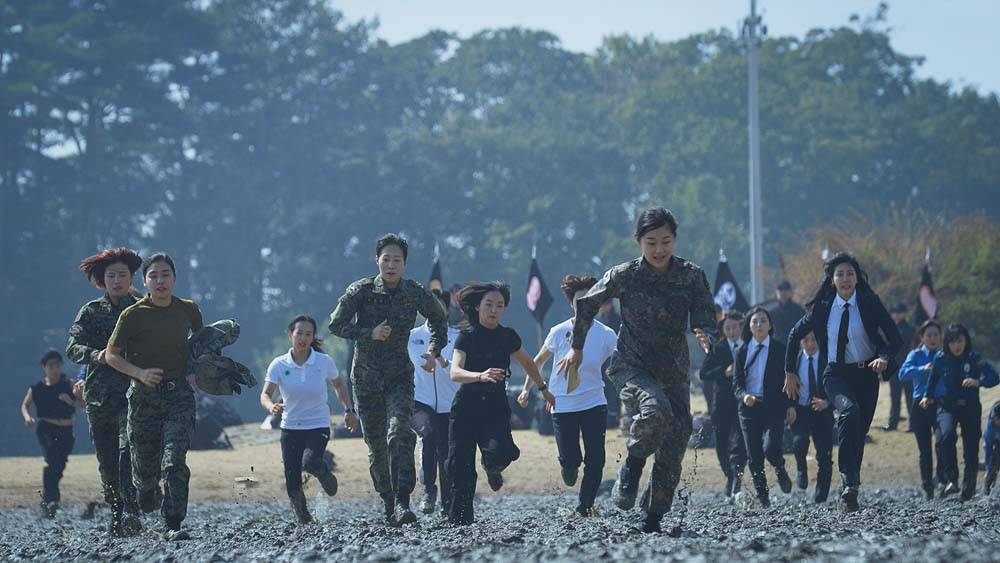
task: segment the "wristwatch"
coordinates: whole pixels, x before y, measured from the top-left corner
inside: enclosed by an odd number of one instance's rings
[[[356,414],[356,410],[352,407],[345,409],[345,414]]]
[[[547,383],[543,383],[542,385],[538,386],[539,391],[542,392],[546,391],[548,388],[548,387]]]

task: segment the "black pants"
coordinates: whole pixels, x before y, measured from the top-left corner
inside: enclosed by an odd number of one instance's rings
[[[716,454],[721,468],[726,477],[739,478],[747,463],[747,452],[739,418],[739,406],[732,394],[731,389],[720,388],[715,391],[715,401],[711,413],[714,430]]]
[[[329,427],[303,430],[282,429],[280,439],[286,486],[286,490],[290,497],[302,488],[302,475],[303,471],[315,476],[321,475],[331,471],[323,459],[330,435]]]
[[[984,483],[987,494],[991,491],[995,484],[1000,468],[1000,439],[991,439],[985,446],[987,455],[986,474]]]
[[[607,410],[605,404],[582,411],[553,414],[552,418],[560,465],[566,468],[578,468],[583,462],[584,468],[579,495],[579,505],[589,508],[593,506],[602,478],[606,458],[605,445]],[[580,445],[581,433],[584,447],[582,454]]]
[[[618,390],[610,379],[604,377],[604,392],[607,403],[607,412],[606,429],[618,428],[620,423],[621,411],[621,401]]]
[[[701,386],[706,402],[706,406],[714,420],[713,406],[715,402],[716,388],[714,381],[703,381]]]
[[[785,409],[780,407],[766,406],[762,403],[757,403],[752,408],[740,403],[739,408],[739,417],[748,456],[748,463],[755,488],[760,495],[765,494],[767,490],[766,477],[764,471],[764,462],[765,458],[775,469],[783,469],[785,464],[782,452],[782,447],[785,417]]]
[[[937,412],[937,407],[932,404],[926,409],[919,406],[919,399],[914,399],[910,410],[911,424],[918,448],[918,461],[922,487],[926,489],[933,486],[933,460],[932,437],[936,426]],[[940,470],[941,459],[939,454],[938,458],[939,470]]]
[[[69,456],[73,448],[75,440],[72,426],[60,426],[38,419],[37,426],[37,437],[42,448],[46,465],[43,470],[43,483],[42,498],[43,502],[59,502],[60,498],[59,482],[62,478]]]
[[[833,415],[831,406],[820,412],[814,411],[811,407],[799,405],[796,409],[796,420],[791,427],[793,450],[798,472],[807,473],[807,455],[811,436],[813,444],[817,463],[816,486],[817,496],[824,496],[829,490],[832,474]]]
[[[496,389],[484,391],[464,385],[460,388],[452,405],[449,429],[449,446],[446,470],[452,480],[452,502],[449,512],[449,520],[454,523],[470,523],[474,520],[473,501],[476,488],[477,474],[475,468],[476,446],[480,449],[483,468],[488,471],[501,471],[521,455],[513,441],[510,422],[510,409],[503,386],[497,383]]]
[[[449,443],[449,429],[450,413],[436,413],[432,407],[420,402],[415,402],[412,426],[421,441],[421,463],[418,477],[423,486],[426,495],[437,495],[439,489],[437,482],[440,474],[440,486],[442,506],[446,512],[450,505],[451,493],[451,483],[445,466],[447,459]]]
[[[958,426],[961,426],[961,435],[963,446],[964,467],[962,485],[962,493],[967,495],[975,493],[978,472],[978,450],[981,437],[981,405],[979,401],[958,401],[953,399],[943,401],[937,413],[937,438],[940,444],[940,454],[939,463],[942,475],[946,482],[958,483],[958,469],[957,452]]]
[[[912,422],[913,410],[910,399],[912,395],[912,381],[908,380],[902,383],[898,378],[898,372],[892,375],[889,380],[890,390],[890,405],[889,426],[894,427],[899,424],[901,412],[901,402],[905,402],[908,419],[910,420],[909,427],[913,429]]]
[[[873,419],[879,391],[879,379],[871,369],[853,364],[847,365],[829,364],[824,372],[823,384],[832,405],[838,412],[837,420],[838,466],[841,473],[850,476],[857,476],[859,480],[864,451],[865,440]]]

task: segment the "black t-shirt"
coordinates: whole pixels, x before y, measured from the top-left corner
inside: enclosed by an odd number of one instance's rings
[[[454,348],[466,354],[464,369],[474,372],[481,372],[491,368],[497,368],[505,370],[509,377],[511,354],[522,348],[522,341],[518,334],[512,329],[500,325],[495,329],[489,329],[477,324],[471,331],[461,333],[456,340]],[[504,384],[476,383],[462,385],[465,387],[470,385],[487,389],[504,389]]]
[[[32,399],[36,408],[36,414],[38,418],[61,419],[69,419],[73,417],[75,410],[73,406],[66,403],[59,399],[59,395],[65,393],[73,400],[73,388],[65,374],[56,384],[47,386],[44,379],[32,386]]]

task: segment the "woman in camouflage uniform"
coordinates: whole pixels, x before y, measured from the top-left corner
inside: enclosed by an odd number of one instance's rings
[[[681,463],[692,428],[690,409],[689,357],[686,334],[689,323],[702,348],[707,351],[711,347],[716,331],[714,304],[705,274],[699,266],[673,254],[677,229],[676,218],[665,208],[653,208],[643,212],[638,219],[634,236],[643,256],[611,268],[585,296],[577,300],[571,351],[560,361],[560,370],[580,365],[585,340],[594,318],[604,302],[617,297],[621,305],[622,324],[617,349],[610,361],[608,374],[619,389],[622,401],[632,418],[627,458],[621,466],[613,491],[614,503],[624,511],[635,505],[640,476],[647,458],[654,455],[654,466],[642,503],[643,515],[635,527],[644,532],[659,532],[663,515],[670,510],[675,490],[680,479]]]
[[[131,293],[134,273],[141,267],[141,257],[128,247],[104,250],[83,260],[79,268],[91,283],[105,291],[105,295],[84,305],[79,312],[71,328],[66,353],[70,360],[85,367],[87,376],[76,385],[85,403],[106,501],[112,509],[111,534],[117,536],[133,535],[141,530],[135,491],[132,481],[130,454],[127,437],[127,400],[125,395],[129,385],[129,378],[108,365],[105,358],[105,348],[122,311],[136,302],[136,298]]]

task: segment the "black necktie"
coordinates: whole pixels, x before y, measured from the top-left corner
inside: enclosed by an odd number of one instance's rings
[[[818,386],[816,374],[814,366],[814,359],[811,355],[808,359],[809,394],[809,404],[811,404],[813,399],[817,394]]]
[[[846,363],[846,349],[848,342],[848,333],[850,316],[849,311],[850,303],[844,303],[843,310],[838,334],[837,347],[837,353],[836,360],[838,364],[842,364]]]

